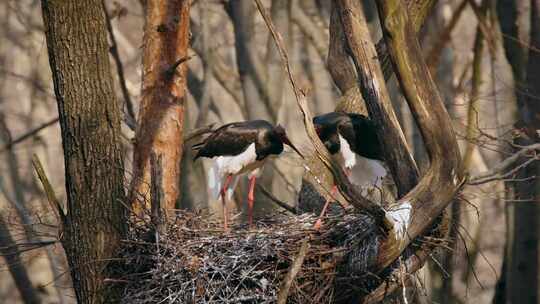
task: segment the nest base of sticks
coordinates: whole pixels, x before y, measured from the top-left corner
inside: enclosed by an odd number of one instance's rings
[[[370,259],[376,255],[378,234],[375,223],[368,216],[361,214],[347,214],[333,215],[326,219],[323,229],[315,232],[312,228],[316,218],[311,214],[296,216],[279,215],[257,221],[255,227],[250,230],[246,224],[233,223],[230,233],[224,233],[221,224],[205,215],[179,210],[176,215],[168,220],[159,233],[150,222],[134,222],[122,249],[120,261],[113,266],[121,275],[118,281],[122,284],[124,303],[347,303],[359,297],[381,282],[370,273]]]

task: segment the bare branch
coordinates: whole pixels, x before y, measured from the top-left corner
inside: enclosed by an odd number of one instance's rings
[[[280,207],[289,212],[296,215],[297,213],[296,209],[288,204],[278,199],[269,191],[263,186],[259,184],[256,184],[256,188],[257,186],[261,192],[266,196],[273,202]]]
[[[131,130],[135,131],[137,124],[132,100],[128,89],[126,84],[126,80],[122,62],[118,51],[118,47],[115,36],[111,21],[111,18],[108,12],[106,7],[105,0],[103,0],[102,3],[103,9],[105,13],[107,30],[109,34],[109,37],[111,45],[109,50],[114,60],[117,70],[117,72],[126,110],[124,120],[126,124]]]
[[[151,221],[154,227],[154,231],[156,238],[156,242],[159,242],[159,236],[162,235],[165,230],[165,224],[166,220],[164,204],[163,178],[162,157],[161,155],[157,155],[152,151],[150,156],[151,176]]]
[[[46,128],[56,124],[59,120],[59,119],[60,118],[56,117],[47,122],[46,122],[39,126],[14,139],[9,141],[9,143],[4,146],[0,149],[0,153],[4,152],[7,150],[12,149],[15,145],[24,141],[34,136],[41,131]]]
[[[0,213],[0,255],[4,256],[6,260],[7,266],[13,278],[21,297],[25,303],[34,304],[41,303],[37,290],[34,288],[30,279],[28,273],[21,260],[20,253],[17,249],[18,248],[10,233],[6,223],[3,218],[3,214]]]
[[[514,154],[504,160],[489,170],[470,177],[467,184],[472,185],[477,185],[485,183],[496,180],[500,180],[509,176],[516,172],[520,169],[534,161],[540,160],[540,158],[537,153],[540,148],[540,144],[531,144],[533,145],[526,146]],[[524,157],[531,153],[532,151],[534,153],[529,160],[522,164],[512,169],[511,171],[504,173],[506,171],[523,157]]]
[[[40,160],[38,156],[35,153],[32,158],[32,162],[35,171],[42,184],[52,211],[57,219],[58,222],[61,226],[59,233],[61,236],[62,226],[65,222],[66,218],[66,214],[63,210],[63,208],[58,200],[51,184],[44,170]]]
[[[430,69],[434,69],[439,61],[442,50],[447,43],[451,40],[451,34],[461,17],[463,12],[466,7],[468,0],[463,0],[456,9],[452,16],[452,17],[448,24],[444,29],[438,36],[437,41],[433,45],[433,46],[426,57],[426,63]]]
[[[475,39],[474,46],[473,68],[472,75],[472,84],[467,112],[466,149],[463,159],[463,169],[466,173],[470,167],[473,153],[476,146],[473,143],[479,128],[478,121],[478,110],[477,106],[480,87],[483,75],[482,72],[482,64],[484,45],[484,35],[479,25],[478,26]],[[488,1],[484,0],[481,15],[485,17]]]
[[[295,258],[286,276],[283,280],[278,296],[277,303],[280,304],[285,304],[287,301],[288,294],[297,274],[300,270],[303,263],[306,255],[309,248],[309,238],[305,238],[296,257]]]

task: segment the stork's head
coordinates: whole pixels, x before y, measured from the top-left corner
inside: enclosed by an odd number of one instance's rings
[[[304,158],[303,154],[292,144],[287,135],[285,129],[280,125],[278,125],[274,127],[274,131],[275,133],[282,143],[287,145],[291,147],[297,154],[303,158]]]

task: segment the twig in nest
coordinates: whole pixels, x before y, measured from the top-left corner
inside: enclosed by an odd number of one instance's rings
[[[277,304],[284,304],[286,303],[290,288],[292,284],[304,261],[304,259],[309,248],[309,244],[308,242],[309,238],[305,238],[302,244],[299,252],[295,259],[282,283],[278,297]]]

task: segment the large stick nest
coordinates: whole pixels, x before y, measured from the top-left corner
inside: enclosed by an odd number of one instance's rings
[[[282,285],[291,265],[297,257],[302,243],[307,239],[309,244],[301,268],[294,278],[287,295],[287,303],[324,303],[347,302],[359,296],[381,282],[370,273],[371,259],[377,255],[377,240],[381,236],[372,219],[362,214],[343,214],[331,216],[326,220],[324,229],[319,233],[311,229],[315,219],[311,214],[291,217],[281,215],[259,220],[253,230],[249,230],[245,224],[234,223],[230,233],[223,233],[221,224],[211,220],[200,214],[179,211],[165,226],[163,233],[157,237],[151,224],[146,222],[133,223],[121,253],[121,261],[115,267],[121,275],[119,280],[123,286],[123,298],[125,303],[276,303],[280,292],[284,292]]]

